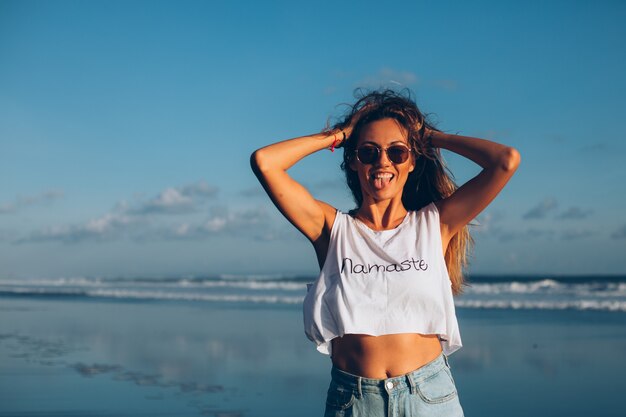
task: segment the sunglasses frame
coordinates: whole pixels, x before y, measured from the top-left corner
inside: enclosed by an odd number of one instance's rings
[[[376,146],[377,145],[368,144],[360,147],[354,150],[355,156],[360,163],[364,165],[371,165],[377,162],[381,158],[383,150],[387,154],[387,158],[394,164],[398,165],[406,163],[410,159],[411,151],[412,153],[412,148],[408,146],[398,144],[394,144],[388,147],[384,148]],[[407,159],[401,162],[397,162],[393,161],[389,154],[389,149],[393,148],[398,147],[406,149],[408,151],[408,155]],[[358,154],[359,150],[365,148],[369,148],[369,147],[373,148],[377,150],[377,154],[373,161],[369,163],[364,162],[360,159]]]

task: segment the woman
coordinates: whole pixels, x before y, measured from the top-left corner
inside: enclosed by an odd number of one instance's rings
[[[321,270],[319,278],[309,287],[304,303],[305,332],[321,352],[331,355],[332,367],[325,416],[463,416],[447,356],[462,346],[451,295],[460,293],[463,284],[462,271],[471,241],[467,225],[495,198],[515,172],[520,161],[519,153],[513,148],[486,140],[442,133],[429,124],[408,94],[385,90],[362,95],[341,122],[320,133],[279,142],[257,150],[250,159],[253,169],[271,199],[284,216],[312,242]],[[323,149],[332,149],[344,147],[343,169],[357,205],[349,214],[343,213],[327,203],[316,199],[301,185],[288,175],[287,170],[304,157]],[[479,174],[457,189],[447,174],[438,148],[443,148],[468,158],[484,168]]]

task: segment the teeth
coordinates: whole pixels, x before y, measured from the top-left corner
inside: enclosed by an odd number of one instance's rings
[[[391,179],[393,176],[393,174],[387,173],[376,173],[378,174],[374,174],[374,178],[379,179]]]

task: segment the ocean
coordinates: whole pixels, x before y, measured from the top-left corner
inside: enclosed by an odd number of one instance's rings
[[[0,280],[0,296],[57,299],[82,299],[164,301],[282,305],[301,304],[306,292],[306,284],[314,281],[314,277],[266,275],[220,275],[209,277],[165,278],[159,279],[137,278],[72,278],[32,280]],[[517,276],[513,277],[483,276],[472,276],[462,296],[456,299],[455,306],[463,308],[496,309],[591,310],[626,312],[626,276],[592,276],[558,277]]]
[[[157,279],[143,278],[79,278],[18,280],[0,279],[0,416],[294,416],[322,416],[330,375],[330,357],[318,353],[303,331],[301,305],[310,276],[222,275],[218,276]],[[535,415],[540,416],[626,416],[621,394],[626,372],[626,276],[472,276],[464,294],[454,299],[464,347],[449,357],[465,416]]]

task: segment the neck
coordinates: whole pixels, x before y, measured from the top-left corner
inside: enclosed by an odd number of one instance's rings
[[[375,230],[382,230],[396,228],[403,220],[406,217],[407,211],[402,203],[401,198],[395,198],[390,200],[372,201],[374,200],[364,201],[357,211],[356,216],[358,218],[366,223]]]

